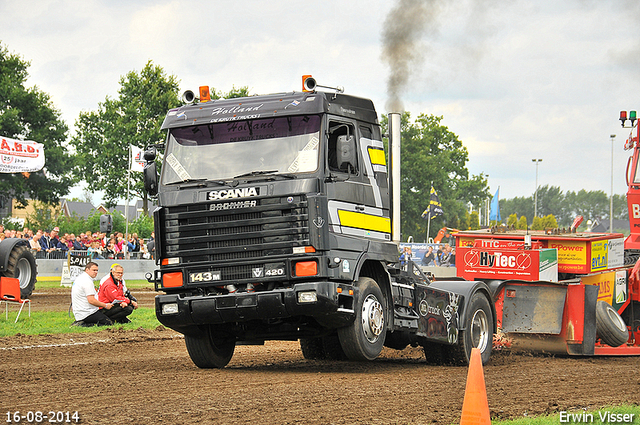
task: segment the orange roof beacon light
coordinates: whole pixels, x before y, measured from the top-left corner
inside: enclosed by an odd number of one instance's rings
[[[315,91],[316,85],[317,87],[316,80],[311,76],[313,75],[304,75],[303,74],[302,79],[303,92],[311,92]]]
[[[210,95],[209,86],[201,86],[199,87],[200,97],[200,101],[201,103],[205,102],[209,102],[211,100]]]

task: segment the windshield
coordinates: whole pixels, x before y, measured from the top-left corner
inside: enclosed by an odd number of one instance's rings
[[[192,180],[220,180],[229,179],[245,174],[262,172],[291,174],[313,172],[318,168],[320,115],[303,115],[264,119],[205,124],[171,129],[169,133],[161,179],[163,185]]]

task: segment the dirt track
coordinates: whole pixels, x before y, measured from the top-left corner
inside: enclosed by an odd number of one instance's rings
[[[78,411],[83,424],[132,423],[139,424],[176,423],[343,424],[446,424],[459,422],[468,368],[426,365],[421,349],[387,350],[375,361],[366,363],[309,361],[303,358],[297,342],[269,342],[264,346],[239,346],[228,367],[222,370],[200,370],[190,361],[181,336],[167,329],[125,331],[114,328],[96,333],[30,336],[21,335],[0,339],[3,379],[0,389],[0,415],[9,411]],[[514,418],[583,408],[594,409],[624,403],[640,404],[640,358],[556,358],[498,353],[484,369],[490,410],[493,418]],[[52,290],[32,295],[34,309],[68,308],[68,292]],[[137,295],[144,306],[151,306],[154,293],[137,291]]]

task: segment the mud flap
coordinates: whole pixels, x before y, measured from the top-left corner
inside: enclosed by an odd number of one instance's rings
[[[502,320],[502,331],[506,333],[529,333],[560,334],[562,329],[562,319],[567,290],[567,286],[549,285],[538,286],[534,285],[506,285],[504,289],[504,300]]]
[[[573,285],[563,286],[531,283],[526,285],[506,285],[504,289],[504,303],[502,307],[502,330],[513,339],[515,350],[522,349],[559,354],[582,355],[594,355],[596,331],[595,309],[599,287],[595,285]]]

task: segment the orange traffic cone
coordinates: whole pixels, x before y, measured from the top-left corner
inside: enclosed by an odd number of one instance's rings
[[[461,418],[460,425],[468,425],[491,424],[490,415],[482,365],[481,354],[478,348],[473,348],[470,361],[464,399]]]

